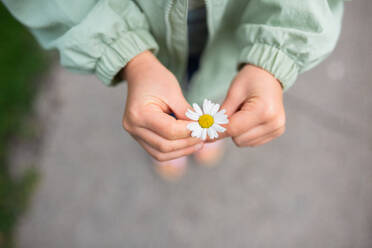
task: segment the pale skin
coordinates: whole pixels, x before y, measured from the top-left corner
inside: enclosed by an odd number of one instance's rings
[[[161,161],[165,161],[191,154],[202,148],[203,142],[197,138],[190,137],[190,132],[186,127],[189,122],[185,114],[186,110],[192,108],[183,95],[178,82],[174,75],[158,61],[150,51],[146,51],[134,57],[121,72],[128,83],[128,91],[126,107],[123,119],[123,126],[154,159]],[[238,73],[232,82],[221,109],[225,109],[230,121],[226,126],[227,130],[218,139],[230,137],[238,147],[254,147],[264,144],[281,135],[285,129],[285,114],[283,104],[281,83],[268,72],[258,67],[246,64]],[[173,112],[176,118],[168,114]]]

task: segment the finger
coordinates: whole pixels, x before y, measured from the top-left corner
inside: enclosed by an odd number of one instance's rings
[[[236,137],[244,133],[245,133],[253,128],[263,124],[263,121],[261,117],[256,111],[250,110],[240,110],[232,115],[230,118],[229,123],[227,126],[227,134],[232,137]]]
[[[250,147],[255,147],[266,144],[267,143],[271,141],[277,137],[273,137],[272,136],[268,137],[262,138],[257,141],[256,141],[253,143],[246,145]]]
[[[280,136],[284,133],[285,129],[285,127],[281,127],[267,134],[240,145],[242,147],[256,147],[256,146],[264,144]]]
[[[211,139],[208,137],[205,141],[204,139],[204,143],[212,143],[216,141],[221,140],[225,138],[230,137],[228,133],[226,131],[222,133],[218,133],[218,137],[213,139]],[[221,126],[223,126],[222,124]],[[225,127],[226,129],[226,126]]]
[[[175,151],[167,153],[163,153],[156,150],[142,140],[136,138],[139,144],[155,159],[159,161],[166,161],[189,155],[201,149],[203,145],[202,143],[182,149]]]
[[[282,127],[277,127],[269,123],[270,124],[265,124],[259,125],[238,136],[234,137],[234,141],[237,145],[241,144],[245,144],[251,142],[251,141],[259,138],[269,134],[278,129]]]
[[[168,103],[170,108],[175,115],[177,119],[185,120],[189,120],[188,119],[185,114],[187,110],[188,109],[192,109],[192,108],[183,95],[181,89],[179,93],[180,94],[174,94],[169,97],[169,101]]]
[[[193,146],[197,144],[202,142],[200,139],[192,137],[184,138],[185,139],[172,140],[168,140],[163,138],[150,130],[143,128],[137,128],[135,131],[135,135],[137,136],[144,141],[149,145],[156,150],[160,152],[166,153],[175,151],[188,147]]]
[[[220,135],[214,140],[207,139],[206,143],[214,142],[212,141],[223,139],[229,137],[236,137],[248,131],[248,130],[265,123],[259,115],[258,111],[254,110],[249,110],[253,107],[248,107],[244,108],[244,104],[242,108],[240,111],[236,112],[231,116],[228,124],[220,125],[225,128],[226,128],[226,131],[222,133],[217,133]],[[247,105],[250,103],[245,104]]]
[[[246,98],[246,94],[242,91],[238,89],[239,88],[235,86],[234,82],[233,82],[228,92],[222,105],[221,104],[221,109],[225,109],[228,116],[230,116],[238,110],[243,103]]]
[[[181,139],[189,137],[191,132],[187,129],[187,125],[192,121],[177,120],[169,114],[157,111],[151,111],[144,113],[145,117],[144,122],[141,127],[148,129],[154,132],[160,136],[168,140],[172,140]]]

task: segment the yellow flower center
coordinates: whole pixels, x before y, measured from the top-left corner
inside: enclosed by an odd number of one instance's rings
[[[214,122],[214,120],[212,116],[208,114],[203,114],[205,115],[200,116],[199,121],[198,119],[199,125],[203,128],[208,128],[212,126]]]

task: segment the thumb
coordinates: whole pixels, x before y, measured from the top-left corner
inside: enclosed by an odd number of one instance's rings
[[[192,109],[191,105],[189,104],[182,93],[181,89],[178,94],[171,95],[169,101],[170,108],[175,115],[177,119],[185,120],[189,120],[188,119],[185,114],[187,110],[188,109]]]
[[[246,98],[246,96],[242,90],[238,88],[236,83],[235,85],[234,82],[233,82],[229,89],[222,105],[221,104],[221,109],[225,109],[226,111],[227,116],[230,116],[234,114],[240,107],[244,102]]]

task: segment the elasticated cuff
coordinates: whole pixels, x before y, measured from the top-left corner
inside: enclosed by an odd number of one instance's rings
[[[255,65],[264,69],[274,75],[281,83],[284,91],[290,88],[294,83],[297,78],[299,72],[299,68],[297,64],[290,58],[278,48],[263,44],[256,43],[251,46],[245,47],[240,55],[237,67],[239,71],[243,65],[247,63]]]
[[[109,86],[116,84],[119,80],[114,79],[118,72],[134,57],[140,53],[149,50],[156,54],[159,48],[155,40],[151,34],[146,30],[138,30],[134,31],[129,31],[124,33],[120,35],[116,41],[109,45],[98,61],[96,67],[96,74],[99,79],[105,84]]]

